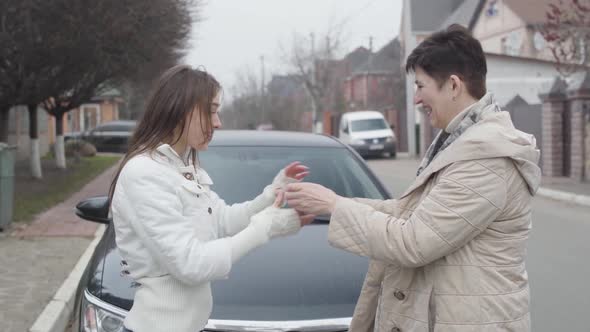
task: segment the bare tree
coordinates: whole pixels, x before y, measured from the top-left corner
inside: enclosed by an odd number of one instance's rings
[[[183,50],[189,37],[191,26],[196,17],[194,14],[199,2],[190,0],[161,0],[148,2],[141,0],[106,0],[93,3],[93,8],[74,0],[59,0],[65,3],[73,3],[68,17],[84,18],[80,34],[85,37],[79,41],[82,50],[89,53],[87,66],[68,72],[67,81],[72,83],[69,88],[51,95],[44,102],[45,109],[56,119],[56,160],[59,167],[65,168],[65,152],[63,146],[63,117],[65,113],[78,107],[106,89],[123,84],[126,81],[141,81],[146,77],[154,76],[166,66],[179,60],[184,54]]]
[[[328,32],[322,35],[316,41],[316,35],[310,32],[309,37],[294,33],[290,48],[286,50],[282,47],[283,51],[283,59],[292,69],[296,73],[306,90],[310,98],[311,103],[312,121],[312,131],[316,131],[319,113],[325,110],[329,101],[328,94],[329,89],[334,85],[334,58],[340,50],[341,36],[341,29],[330,29]]]
[[[235,72],[236,81],[229,91],[232,99],[228,102],[224,102],[223,113],[224,123],[224,127],[235,129],[255,129],[259,124],[264,123],[269,121],[268,113],[263,112],[264,108],[262,104],[265,101],[261,93],[261,80],[250,67],[244,67]]]
[[[63,116],[66,112],[79,106],[103,90],[126,82],[132,84],[149,80],[165,68],[177,62],[183,55],[193,22],[198,19],[197,11],[202,3],[198,0],[155,0],[147,2],[142,0],[106,0],[94,2],[84,2],[73,0],[4,0],[0,4],[0,66],[0,140],[6,141],[8,134],[8,117],[11,106],[23,104],[28,105],[31,123],[31,139],[36,140],[36,114],[32,109],[41,102],[56,121],[56,159],[59,167],[65,167],[63,140]]]
[[[232,99],[223,109],[222,114],[224,127],[236,129],[254,129],[263,124],[271,124],[273,129],[301,131],[302,116],[304,110],[308,109],[310,101],[306,94],[301,79],[296,75],[277,75],[271,74],[272,80],[262,88],[262,80],[250,67],[244,67],[236,73],[236,83],[230,88]]]
[[[590,0],[558,0],[555,4],[550,4],[546,16],[547,20],[542,31],[543,36],[548,43],[551,51],[558,64],[557,68],[563,76],[567,76],[578,70],[581,65],[588,65],[590,62],[588,53],[590,52]]]
[[[0,39],[3,46],[0,50],[0,99],[2,119],[2,128],[0,128],[0,140],[7,141],[8,131],[8,112],[13,105],[26,105],[29,110],[31,157],[31,171],[34,178],[42,178],[39,149],[37,115],[37,104],[41,102],[48,90],[65,89],[64,81],[59,79],[75,61],[72,50],[67,46],[71,44],[70,36],[60,33],[59,29],[74,30],[72,25],[67,22],[60,26],[56,25],[53,19],[47,20],[47,16],[42,15],[52,11],[52,6],[50,2],[35,0],[20,1],[16,0],[7,0],[0,4],[0,18],[3,23],[0,28]]]

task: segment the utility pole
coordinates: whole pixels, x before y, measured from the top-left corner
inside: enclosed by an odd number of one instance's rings
[[[416,133],[415,129],[416,123],[416,113],[414,107],[414,88],[413,75],[406,75],[406,110],[408,151],[410,157],[414,157],[417,155],[416,144]],[[416,40],[412,28],[411,4],[411,0],[404,0],[403,5],[404,11],[403,15],[404,25],[404,47],[405,55],[404,62],[416,46]]]
[[[365,75],[365,93],[364,108],[369,110],[370,106],[370,86],[369,79],[370,73],[372,69],[373,51],[373,36],[369,36],[369,53],[370,51],[368,58],[367,69]]]
[[[316,82],[315,78],[316,72],[315,64],[316,60],[315,51],[315,37],[314,32],[310,33],[311,51],[311,66],[310,83],[311,81],[310,91],[309,91],[312,103],[312,127],[311,129],[312,133],[315,133],[317,128],[317,112],[318,107],[315,92],[315,88]]]
[[[261,103],[261,113],[263,118],[266,119],[265,108],[265,68],[264,55],[260,55],[261,67],[261,95],[260,99]]]

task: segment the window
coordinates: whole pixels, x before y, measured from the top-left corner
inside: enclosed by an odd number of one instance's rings
[[[491,0],[488,4],[488,5],[485,11],[485,15],[488,17],[493,17],[497,16],[499,12],[497,0]]]
[[[387,124],[384,119],[378,118],[374,119],[369,119],[355,120],[351,121],[351,131],[355,132],[364,131],[378,130],[390,128]]]

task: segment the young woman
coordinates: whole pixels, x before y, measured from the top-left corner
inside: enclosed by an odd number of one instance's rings
[[[313,216],[300,216],[294,210],[279,208],[283,195],[280,190],[288,183],[302,180],[308,173],[308,168],[296,162],[284,168],[259,196],[250,201],[229,206],[209,187],[214,182],[198,164],[197,151],[206,150],[215,129],[220,128],[219,108],[221,86],[209,73],[186,66],[175,66],[162,75],[148,101],[145,113],[135,132],[128,151],[111,186],[110,195],[117,244],[122,257],[123,272],[139,283],[133,305],[124,323],[126,330],[137,332],[199,332],[206,324],[212,308],[210,281],[226,278],[233,264],[251,250],[265,243],[274,237],[292,234],[311,221]]]

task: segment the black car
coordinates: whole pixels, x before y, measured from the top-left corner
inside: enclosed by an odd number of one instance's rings
[[[368,265],[368,260],[331,247],[327,242],[329,216],[322,216],[293,236],[273,240],[250,254],[233,266],[228,279],[212,283],[214,310],[205,331],[347,331]],[[207,151],[199,153],[199,159],[214,181],[213,189],[229,204],[251,199],[260,193],[282,167],[293,161],[300,161],[310,167],[311,174],[305,180],[324,185],[342,196],[386,199],[391,196],[359,155],[353,150],[331,137],[306,133],[266,131],[223,131],[217,131]],[[141,286],[120,272],[121,258],[115,244],[114,228],[110,224],[106,230],[82,279],[76,313],[78,331],[120,332],[124,317],[132,305],[136,288]],[[77,214],[86,219],[109,224],[105,197],[99,197],[80,202],[77,207]]]
[[[127,151],[129,141],[137,124],[136,121],[128,120],[119,120],[115,121],[107,122],[99,125],[90,131],[83,133],[81,138],[93,144],[96,148],[98,152],[121,152],[123,153]]]

